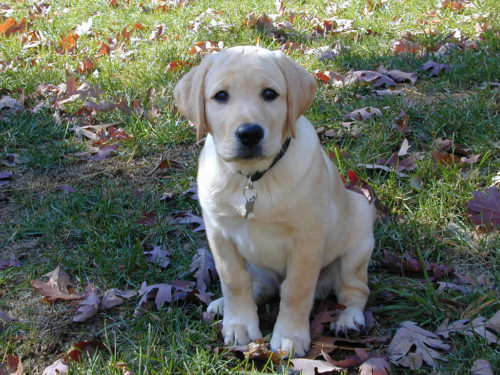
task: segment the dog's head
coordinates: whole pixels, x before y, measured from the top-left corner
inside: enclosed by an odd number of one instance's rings
[[[295,123],[312,103],[316,89],[316,84],[313,76],[300,66],[292,61],[280,51],[270,51],[259,47],[246,46],[231,48],[204,58],[199,66],[192,69],[177,83],[174,93],[175,99],[180,112],[196,125],[198,141],[206,131],[212,135],[216,146],[217,154],[226,161],[243,163],[254,162],[258,160],[272,160],[279,152],[285,139],[295,135]]]

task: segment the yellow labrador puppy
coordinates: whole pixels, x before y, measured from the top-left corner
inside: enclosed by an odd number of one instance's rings
[[[356,334],[365,324],[363,313],[369,292],[367,284],[367,268],[374,244],[373,229],[375,210],[362,195],[346,190],[337,170],[321,147],[315,129],[303,115],[314,99],[316,85],[313,76],[282,53],[251,46],[231,48],[204,58],[201,64],[186,74],[175,87],[175,99],[180,112],[197,126],[198,139],[208,133],[199,161],[198,179],[199,195],[209,243],[221,281],[223,297],[211,303],[207,310],[223,312],[223,333],[225,344],[245,344],[261,336],[256,305],[279,292],[281,298],[280,309],[270,345],[273,350],[282,349],[295,356],[303,356],[310,347],[310,313],[315,296],[324,296],[334,289],[340,303],[346,306],[333,328],[339,333]]]

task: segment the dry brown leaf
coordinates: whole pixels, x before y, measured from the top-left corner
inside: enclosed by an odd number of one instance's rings
[[[493,370],[490,363],[486,360],[480,359],[474,362],[472,367],[471,370],[471,375],[494,375]]]
[[[431,332],[418,327],[415,323],[408,321],[401,323],[393,338],[388,348],[388,352],[391,362],[399,366],[408,367],[412,369],[417,369],[421,367],[423,362],[432,367],[437,366],[436,359],[446,361],[441,355],[441,351],[449,351],[451,347],[442,341],[437,334]]]
[[[38,293],[43,295],[45,297],[41,300],[52,303],[61,300],[78,300],[82,298],[82,296],[75,294],[73,287],[66,272],[62,268],[59,264],[54,270],[42,276],[48,278],[47,283],[39,279],[31,281],[31,285]]]
[[[0,25],[0,35],[7,37],[15,33],[23,33],[26,27],[26,20],[27,19],[23,18],[18,22],[16,22],[14,18],[9,18],[5,23],[1,24]]]
[[[5,363],[7,370],[6,370],[0,365],[0,375],[23,375],[24,373],[24,368],[22,363],[19,357],[16,357],[10,354],[8,354],[6,359],[6,363]]]
[[[259,359],[265,361],[271,360],[274,364],[280,364],[282,360],[287,354],[285,351],[279,350],[276,352],[269,350],[269,344],[267,344],[264,338],[258,338],[253,341],[247,345],[234,346],[229,349],[233,352],[239,352],[243,354],[245,358],[254,359]]]
[[[332,372],[341,373],[343,370],[343,368],[332,365],[326,361],[320,360],[316,360],[301,358],[297,358],[289,360],[292,364],[295,371],[301,371],[301,375],[312,375],[328,373],[334,373]]]
[[[101,302],[99,297],[98,292],[93,284],[89,284],[83,297],[83,299],[80,303],[77,311],[77,315],[73,317],[73,322],[83,322],[93,317],[98,313],[100,306]]]
[[[352,120],[365,121],[369,119],[373,116],[382,116],[382,114],[381,110],[375,107],[365,107],[351,112],[344,115],[344,119]]]
[[[487,341],[489,345],[494,344],[500,345],[500,338],[493,333],[487,330],[487,323],[485,317],[478,317],[471,321],[467,319],[458,320],[452,323],[448,324],[449,319],[447,319],[436,329],[435,333],[440,336],[444,338],[449,338],[452,333],[458,332],[466,336],[471,337],[477,335],[481,337]]]
[[[211,53],[219,52],[223,49],[224,45],[223,41],[220,41],[217,43],[210,41],[201,41],[203,42],[198,42],[194,45],[190,47],[189,52],[192,56],[193,55],[197,54],[202,56]]]
[[[367,360],[361,364],[358,371],[358,375],[392,375],[391,367],[385,358],[374,357]]]
[[[492,329],[499,334],[500,334],[500,310],[499,310],[487,321],[486,326],[491,329]]]
[[[437,63],[431,60],[429,60],[422,66],[422,70],[425,71],[431,70],[430,75],[432,76],[436,76],[440,74],[441,72],[446,73],[447,73],[451,70],[451,66],[449,64],[445,64]]]
[[[394,52],[397,53],[410,53],[414,54],[418,53],[420,49],[420,45],[417,44],[407,40],[402,40],[398,41],[393,44]]]

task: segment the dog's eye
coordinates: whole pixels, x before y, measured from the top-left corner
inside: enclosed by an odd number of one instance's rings
[[[265,101],[271,101],[277,98],[278,97],[278,93],[272,89],[268,88],[262,92],[262,96]]]
[[[213,98],[217,101],[223,103],[227,102],[229,98],[229,94],[224,90],[223,90],[216,93]]]

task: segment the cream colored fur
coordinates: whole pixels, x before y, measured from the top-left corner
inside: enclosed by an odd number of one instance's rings
[[[281,53],[248,46],[231,48],[207,57],[181,79],[175,88],[175,97],[179,110],[197,126],[199,139],[207,131],[207,137],[199,160],[198,181],[199,195],[209,243],[221,281],[223,297],[209,305],[208,310],[223,312],[223,335],[226,344],[245,344],[261,336],[256,306],[272,295],[281,294],[280,309],[270,345],[273,350],[282,349],[296,356],[303,356],[310,347],[310,333],[309,316],[315,296],[324,296],[333,290],[341,304],[346,306],[334,328],[338,332],[353,333],[365,325],[363,313],[369,292],[367,284],[367,268],[374,244],[373,225],[375,210],[362,195],[346,190],[337,170],[321,147],[315,130],[303,114],[313,101],[316,85],[313,76]],[[262,141],[262,154],[250,159],[238,158],[238,139],[235,135],[236,128],[243,123],[259,124],[265,131]],[[246,220],[244,189],[248,182],[247,175],[266,170],[288,137],[293,137],[285,155],[255,183],[257,195],[253,213]],[[273,101],[263,100],[262,91],[269,87],[279,94]],[[223,89],[230,95],[227,102],[222,103],[213,97]]]

